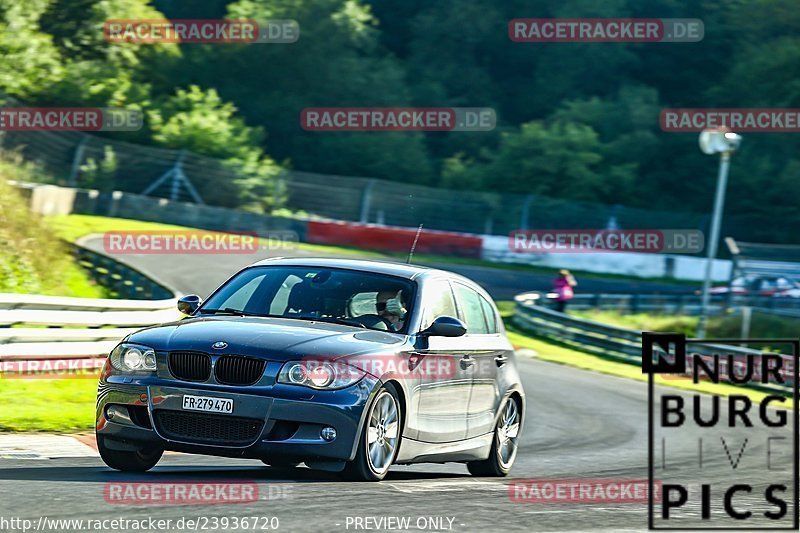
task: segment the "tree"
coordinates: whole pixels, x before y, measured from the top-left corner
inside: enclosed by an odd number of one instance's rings
[[[169,148],[184,149],[208,156],[222,159],[237,158],[244,158],[251,152],[261,153],[258,145],[264,134],[260,128],[249,128],[242,119],[236,115],[237,108],[232,104],[222,100],[215,89],[205,91],[194,84],[185,89],[177,89],[175,94],[147,112],[153,135],[153,140],[159,144]]]
[[[537,120],[523,125],[519,131],[503,133],[498,151],[483,154],[483,161],[474,161],[467,163],[457,158],[448,161],[444,178],[447,185],[454,188],[477,183],[484,189],[490,183],[500,192],[531,194],[590,201],[612,201],[617,191],[613,190],[612,181],[606,179],[612,172],[616,182],[630,179],[632,169],[625,165],[615,165],[603,166],[603,146],[597,133],[590,126],[559,121],[548,124]]]
[[[62,75],[63,69],[57,48],[53,44],[51,36],[39,31],[38,20],[47,5],[47,0],[33,0],[22,5],[12,0],[0,0],[0,90],[21,98],[30,98],[46,89],[53,83],[58,81]]]
[[[173,44],[154,45],[108,41],[104,33],[104,24],[110,20],[143,20],[164,19],[163,15],[151,7],[146,0],[77,0],[51,0],[39,21],[41,29],[51,35],[62,56],[63,76],[51,84],[38,98],[61,105],[79,105],[120,107],[125,106],[140,109],[146,107],[151,96],[150,85],[155,76],[145,64],[179,56],[179,48]],[[131,135],[127,137],[142,140],[141,136]]]
[[[202,195],[205,190],[221,205],[243,205],[256,210],[263,210],[275,207],[271,194],[273,181],[280,169],[272,159],[264,155],[259,143],[264,135],[262,128],[250,128],[236,113],[236,108],[233,104],[224,102],[213,88],[205,92],[199,87],[193,85],[186,89],[179,89],[158,108],[151,109],[148,114],[154,141],[167,148],[188,150],[195,153],[224,160],[230,179],[226,179],[224,175],[197,185]]]
[[[299,122],[302,109],[310,107],[393,107],[409,105],[411,101],[405,82],[403,68],[380,45],[374,20],[367,8],[354,0],[294,0],[270,1],[242,0],[230,6],[229,17],[233,19],[296,19],[301,27],[300,39],[295,43],[278,45],[256,44],[195,48],[188,52],[192,56],[189,65],[202,62],[204,69],[177,73],[203,86],[216,88],[221,96],[236,103],[241,113],[251,124],[263,126],[270,131],[270,138],[261,143],[276,160],[287,161],[296,169],[395,179],[408,179],[418,183],[428,183],[433,175],[422,135],[416,133],[389,134],[382,132],[347,133],[303,131]]]

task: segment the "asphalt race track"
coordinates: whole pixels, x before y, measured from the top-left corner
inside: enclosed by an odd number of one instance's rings
[[[169,454],[149,474],[123,474],[107,469],[98,458],[73,458],[42,460],[0,460],[0,516],[14,516],[38,521],[39,517],[71,519],[150,518],[179,520],[211,517],[276,516],[283,531],[355,531],[353,517],[409,516],[413,523],[421,517],[445,517],[454,519],[451,528],[436,531],[586,531],[590,530],[637,531],[646,530],[646,505],[637,503],[590,504],[518,503],[509,498],[509,484],[516,479],[647,479],[647,423],[646,388],[645,384],[526,358],[519,361],[529,405],[516,464],[509,479],[471,478],[465,467],[459,464],[396,466],[381,484],[341,482],[334,475],[301,468],[277,471],[255,461]],[[134,505],[108,504],[103,496],[106,482],[220,482],[224,481],[257,483],[262,500],[256,503],[188,505]],[[695,469],[691,453],[669,465],[686,470],[696,483],[729,475],[726,457],[709,453],[701,475]],[[762,444],[748,448],[738,470],[757,469],[764,452]],[[735,455],[742,440],[731,439],[730,445]]]
[[[509,479],[475,478],[460,464],[395,466],[385,481],[376,484],[341,482],[334,475],[305,469],[277,470],[253,461],[169,454],[149,474],[135,475],[114,472],[93,457],[40,460],[0,460],[0,516],[28,518],[37,522],[42,514],[50,518],[100,519],[115,518],[146,519],[196,519],[200,517],[278,517],[281,531],[343,531],[388,530],[372,521],[358,529],[354,517],[410,517],[413,531],[419,519],[444,517],[443,527],[423,529],[430,531],[586,531],[590,530],[639,531],[647,528],[647,506],[641,503],[533,503],[512,501],[508,486],[516,479],[647,479],[647,389],[646,384],[521,357],[517,358],[529,402],[517,461]],[[223,481],[258,483],[261,500],[255,503],[187,505],[127,505],[107,503],[103,493],[107,482],[219,482]],[[168,269],[163,256],[129,257],[131,263],[155,273],[184,292],[205,293],[253,257],[194,256],[184,261],[170,260]],[[708,452],[701,472],[690,449],[672,455],[670,465],[697,483],[731,475],[728,460],[718,448]],[[753,473],[763,465],[763,435],[758,435],[742,458],[737,473]],[[734,436],[729,443],[735,455],[742,439]]]
[[[259,462],[175,454],[165,456],[156,468],[144,475],[119,474],[103,466],[99,458],[0,461],[0,487],[2,514],[38,519],[40,515],[65,518],[147,517],[172,518],[208,516],[278,516],[283,531],[344,531],[347,516],[455,516],[454,531],[497,530],[584,530],[596,527],[617,529],[644,526],[647,513],[642,505],[620,505],[615,509],[571,508],[510,502],[506,480],[472,478],[463,465],[419,465],[394,468],[382,483],[340,483],[335,476],[300,468],[293,471],[274,471]],[[529,402],[522,445],[512,474],[514,478],[568,476],[626,476],[646,478],[646,426],[645,387],[617,379],[530,360],[520,361]],[[268,500],[254,504],[144,507],[106,504],[103,484],[118,481],[218,481],[222,480],[253,481],[260,483],[261,492],[268,493],[268,486],[279,484],[290,488],[285,499]],[[584,393],[572,399],[563,393],[578,386]]]
[[[178,254],[169,256],[153,254],[121,255],[120,259],[150,275],[167,283],[184,294],[195,293],[204,297],[239,269],[261,259],[278,256],[317,256],[321,255],[301,250],[261,250],[251,254],[216,255],[212,254],[184,255]],[[510,300],[517,294],[527,291],[550,291],[557,272],[546,274],[470,265],[440,264],[420,264],[440,268],[461,274],[481,284],[495,299]],[[693,286],[650,281],[638,281],[623,279],[578,278],[578,291],[586,293],[693,293]],[[85,240],[82,244],[91,249],[103,252],[103,239],[99,236]]]

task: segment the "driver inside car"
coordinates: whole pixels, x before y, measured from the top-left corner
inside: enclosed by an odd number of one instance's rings
[[[407,312],[402,300],[402,291],[380,291],[376,297],[376,306],[377,314],[388,323],[393,331],[398,331],[403,328],[404,322]]]

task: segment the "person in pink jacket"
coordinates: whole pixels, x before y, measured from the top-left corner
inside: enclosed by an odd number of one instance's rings
[[[574,288],[577,284],[576,280],[568,270],[563,269],[559,271],[559,276],[554,281],[554,291],[557,295],[556,302],[556,310],[560,312],[564,312],[568,301],[574,297]]]

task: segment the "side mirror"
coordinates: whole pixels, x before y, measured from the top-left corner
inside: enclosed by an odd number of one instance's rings
[[[193,314],[198,308],[203,300],[197,295],[187,295],[180,298],[177,303],[177,307],[180,312],[184,314],[189,315]]]
[[[463,322],[459,319],[447,316],[442,316],[435,319],[433,323],[427,328],[419,333],[420,336],[430,336],[453,337],[457,337],[462,336],[466,333],[467,329]]]

